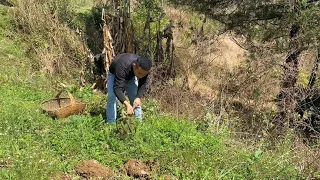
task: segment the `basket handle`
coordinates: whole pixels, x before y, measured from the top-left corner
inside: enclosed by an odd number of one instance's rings
[[[75,99],[71,93],[67,90],[68,95],[70,99],[71,106],[74,106],[76,103]]]
[[[71,106],[75,105],[76,103],[76,101],[72,94],[66,89],[64,88],[61,90],[60,90],[56,96],[57,100],[65,89],[66,93],[67,92],[70,99]]]

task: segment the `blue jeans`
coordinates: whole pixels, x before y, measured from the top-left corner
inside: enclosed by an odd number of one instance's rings
[[[106,114],[108,124],[109,123],[115,122],[115,121],[117,117],[117,110],[118,100],[114,92],[114,82],[115,76],[109,72],[108,73],[107,88],[108,88],[107,109]],[[138,80],[135,76],[131,79],[126,81],[125,84],[125,89],[128,95],[129,99],[131,105],[133,105],[133,101],[134,101],[137,95],[138,85]],[[141,120],[142,118],[142,111],[141,106],[139,106],[134,109],[134,114],[137,118]]]

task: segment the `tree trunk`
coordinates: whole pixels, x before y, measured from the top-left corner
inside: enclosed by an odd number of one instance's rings
[[[163,40],[162,32],[160,30],[160,23],[161,19],[158,19],[157,30],[157,38],[156,47],[154,60],[156,64],[162,63],[164,58],[163,57],[162,38]]]
[[[279,94],[278,97],[279,102],[278,106],[280,114],[280,116],[278,120],[279,125],[282,126],[287,121],[292,122],[291,118],[288,116],[290,112],[293,112],[295,108],[296,104],[294,96],[295,92],[295,86],[298,78],[299,68],[299,60],[298,58],[301,53],[301,49],[299,43],[298,41],[297,43],[296,37],[298,34],[299,30],[299,26],[295,25],[293,25],[290,32],[290,36],[291,40],[290,44],[292,51],[286,59],[284,67],[284,76],[283,81],[281,85],[281,89]]]
[[[316,60],[316,61],[312,70],[312,73],[311,73],[308,85],[308,88],[312,89],[316,81],[316,78],[319,66],[320,60],[320,47],[318,50],[318,54]]]

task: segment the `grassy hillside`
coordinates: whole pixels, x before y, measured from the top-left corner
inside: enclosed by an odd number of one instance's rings
[[[53,88],[54,82],[41,73],[31,69],[33,59],[27,57],[24,42],[14,32],[14,28],[11,24],[12,17],[9,8],[0,5],[0,108],[0,179],[49,179],[62,172],[69,174],[76,179],[81,179],[74,172],[75,165],[85,160],[95,159],[103,165],[111,167],[115,172],[115,179],[130,179],[120,171],[120,167],[130,159],[138,159],[142,161],[152,160],[159,163],[160,168],[151,175],[154,179],[160,179],[160,175],[167,174],[178,179],[294,179],[299,178],[299,171],[290,160],[293,156],[291,153],[289,140],[282,146],[272,151],[267,151],[261,146],[245,146],[240,143],[234,144],[227,131],[220,132],[206,131],[201,131],[198,124],[182,120],[173,119],[161,112],[154,103],[145,104],[146,111],[143,123],[138,125],[136,134],[128,136],[120,136],[115,125],[106,124],[101,115],[92,116],[88,113],[77,116],[72,116],[64,120],[54,120],[42,113],[39,107],[42,102],[53,97],[57,91]],[[104,96],[94,95],[90,91],[75,89],[73,91],[77,98],[90,104],[94,101],[105,100]]]

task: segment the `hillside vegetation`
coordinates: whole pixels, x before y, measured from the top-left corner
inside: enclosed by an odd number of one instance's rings
[[[40,2],[31,0],[32,4],[17,0],[13,2],[14,7],[0,5],[0,140],[0,179],[83,179],[83,175],[76,170],[79,163],[88,160],[96,160],[102,165],[111,169],[112,179],[295,179],[320,176],[315,158],[308,157],[317,155],[308,147],[297,141],[293,131],[289,131],[276,141],[271,141],[265,136],[255,140],[247,139],[241,139],[236,134],[226,121],[242,122],[236,116],[228,116],[225,112],[218,114],[210,107],[204,117],[198,114],[176,116],[169,108],[163,108],[166,103],[170,103],[170,98],[161,101],[162,95],[148,96],[143,104],[144,110],[144,121],[137,124],[135,133],[123,135],[116,124],[107,124],[104,119],[106,98],[105,94],[92,92],[90,83],[80,88],[79,83],[79,75],[85,64],[85,55],[77,27],[83,31],[87,31],[99,33],[99,28],[95,24],[84,20],[94,20],[98,13],[99,8],[93,6],[102,3],[97,1],[85,1],[77,2],[69,1],[69,10],[51,12],[45,8],[50,7],[50,3],[63,1]],[[67,89],[79,100],[88,104],[86,111],[80,115],[74,115],[62,120],[54,120],[40,109],[41,103],[54,97],[60,89],[60,82],[67,84]],[[154,168],[139,176],[133,176],[125,166],[131,160],[153,164]],[[169,78],[167,84],[160,87],[167,91],[177,91],[182,83],[183,77],[177,75],[176,80]],[[99,42],[93,40],[97,37],[88,37],[89,46],[99,52]],[[18,14],[31,11],[27,11],[27,7],[34,8],[40,8],[41,16],[36,14]],[[191,99],[200,97],[184,89],[181,93],[186,93]],[[177,71],[183,74],[183,67],[179,66]],[[208,31],[213,30],[216,25],[212,22],[212,26]],[[92,26],[85,30],[80,28],[88,25]],[[186,118],[199,116],[197,120]],[[189,54],[181,49],[177,52]],[[183,62],[180,55],[178,65]],[[23,6],[26,11],[18,11]],[[26,19],[16,19],[22,15]],[[177,106],[171,102],[170,107]],[[171,85],[172,80],[177,84]],[[58,3],[57,6],[66,7]],[[192,73],[198,74],[196,70]],[[62,19],[56,17],[66,17]]]

